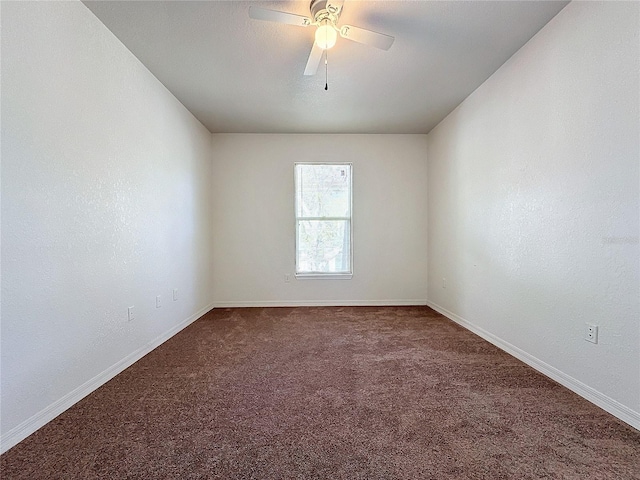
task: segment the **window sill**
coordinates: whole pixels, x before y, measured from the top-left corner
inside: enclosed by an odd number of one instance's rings
[[[294,278],[303,280],[308,279],[314,279],[337,280],[349,280],[353,277],[352,273],[326,273],[328,274],[322,273],[297,273]]]

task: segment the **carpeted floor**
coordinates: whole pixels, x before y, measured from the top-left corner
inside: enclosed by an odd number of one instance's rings
[[[325,308],[283,308],[215,309],[0,457],[2,479],[214,479],[640,479],[640,433],[517,360],[426,307],[329,307]]]

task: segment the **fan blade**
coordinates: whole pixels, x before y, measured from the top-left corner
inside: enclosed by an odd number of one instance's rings
[[[340,35],[344,38],[360,43],[372,46],[380,49],[387,50],[390,48],[394,41],[394,37],[357,27],[348,25],[343,25],[340,30]]]
[[[307,27],[314,21],[311,18],[299,15],[278,11],[260,8],[261,7],[249,6],[249,17],[253,19],[268,21]]]
[[[324,51],[314,42],[313,46],[308,59],[304,73],[304,76],[315,75],[321,60]]]

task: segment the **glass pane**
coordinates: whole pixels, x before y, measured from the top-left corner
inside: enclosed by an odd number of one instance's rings
[[[351,254],[350,233],[350,221],[341,220],[335,221],[311,220],[298,221],[297,256],[297,273],[321,272],[326,273],[350,273],[351,267],[350,258]]]
[[[297,164],[296,169],[297,217],[350,217],[350,205],[351,173],[350,165],[313,165]]]

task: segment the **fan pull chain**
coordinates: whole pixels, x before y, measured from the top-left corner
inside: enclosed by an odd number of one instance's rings
[[[325,91],[328,90],[328,59],[327,61],[328,55],[328,50],[325,49]]]

